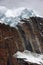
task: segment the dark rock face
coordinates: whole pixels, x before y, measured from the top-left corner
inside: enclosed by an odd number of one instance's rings
[[[31,52],[33,49],[33,52],[42,53],[43,53],[43,49],[42,51],[43,45],[42,46],[43,42],[43,32],[42,34],[43,30],[43,27],[42,29],[43,25],[43,18],[37,17],[31,17],[30,19],[26,20],[26,19],[21,21],[26,22],[24,24],[20,25],[19,25],[22,29],[24,31],[26,40],[27,41],[25,45],[27,44],[27,48],[29,45],[30,47],[29,42],[31,45],[30,49],[31,48]],[[28,50],[29,50],[29,49],[25,48]],[[40,27],[40,25],[41,25],[41,26]]]
[[[20,36],[18,32],[15,28],[10,28],[10,27],[3,24],[0,24],[0,60],[1,60],[0,63],[2,65],[7,65],[7,61],[10,65],[14,64],[12,65],[18,65],[17,60],[18,59],[13,58],[13,54],[17,51],[19,51],[17,50],[23,51],[22,41],[21,40]],[[1,59],[2,57],[3,59],[2,61]],[[9,63],[8,61],[9,58]]]
[[[37,64],[25,63],[25,62],[21,60],[22,61],[15,59],[17,58],[13,58],[13,54],[19,50],[20,51],[27,50],[38,53],[43,53],[43,18],[37,17],[32,17],[28,19],[25,19],[20,21],[25,23],[21,24],[18,24],[17,27],[18,29],[11,27],[7,25],[7,26],[3,24],[0,24],[0,65],[35,65]]]

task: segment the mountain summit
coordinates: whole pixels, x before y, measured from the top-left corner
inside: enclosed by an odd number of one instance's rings
[[[20,24],[20,20],[26,18],[26,19],[33,16],[33,17],[37,16],[34,11],[29,9],[30,8],[23,8],[23,7],[15,9],[13,8],[14,9],[9,9],[5,7],[0,7],[0,23],[4,23],[4,24],[9,25],[13,27],[15,27],[19,22]],[[1,21],[2,21],[3,22],[1,22]]]

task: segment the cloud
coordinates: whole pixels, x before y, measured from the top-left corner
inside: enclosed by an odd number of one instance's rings
[[[14,8],[23,7],[27,7],[31,9],[33,9],[42,16],[43,16],[43,0],[1,0],[3,1],[0,0],[0,4],[1,6],[5,6],[9,8]]]

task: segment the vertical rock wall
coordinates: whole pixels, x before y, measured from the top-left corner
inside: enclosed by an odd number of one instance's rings
[[[8,26],[9,25],[0,24],[0,65],[9,65],[7,64],[12,65],[34,65],[36,64],[26,63],[24,61],[16,59],[17,58],[13,58],[13,54],[17,52],[18,51],[28,50],[34,52],[39,53],[43,53],[43,18],[37,17],[32,17],[28,19],[25,19],[20,21],[25,23],[21,24],[18,24],[17,27],[18,29]]]

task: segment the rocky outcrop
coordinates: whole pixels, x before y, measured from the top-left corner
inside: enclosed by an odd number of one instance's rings
[[[4,24],[0,24],[0,64],[3,65],[9,65],[7,64],[12,65],[25,65],[27,64],[23,61],[21,61],[15,58],[13,58],[13,54],[17,52],[18,51],[22,51],[27,50],[38,53],[43,53],[43,18],[37,17],[32,17],[28,19],[24,19],[19,22],[25,22],[23,24],[19,23],[16,27],[16,29],[14,26],[14,28]],[[31,65],[31,63],[28,64]]]

